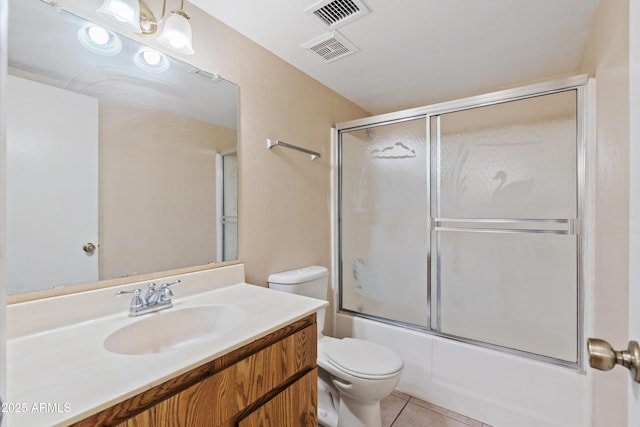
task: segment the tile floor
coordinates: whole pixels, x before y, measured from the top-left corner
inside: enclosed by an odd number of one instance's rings
[[[400,392],[395,391],[381,402],[382,427],[491,427],[481,422],[456,413]]]

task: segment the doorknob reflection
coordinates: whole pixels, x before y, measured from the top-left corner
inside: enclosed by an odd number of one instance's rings
[[[611,370],[617,364],[624,366],[632,371],[634,381],[640,383],[640,345],[635,341],[630,341],[627,350],[615,351],[607,341],[595,338],[589,338],[587,341],[587,349],[589,357],[589,363],[592,368],[605,371]]]
[[[95,251],[97,246],[90,242],[83,245],[83,249],[87,254],[92,255]]]

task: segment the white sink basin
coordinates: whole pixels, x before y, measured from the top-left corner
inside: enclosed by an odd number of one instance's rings
[[[241,324],[246,318],[246,311],[240,307],[229,305],[205,305],[166,311],[152,314],[136,322],[121,328],[109,335],[104,342],[105,349],[114,353],[129,355],[139,355],[159,353],[170,351],[191,343],[212,339],[229,331]]]

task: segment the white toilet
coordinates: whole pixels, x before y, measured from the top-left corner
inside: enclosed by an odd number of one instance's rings
[[[365,340],[348,338],[340,339],[323,336],[322,331],[324,325],[325,313],[324,309],[317,314],[318,332],[318,356],[317,363],[319,368],[318,399],[318,421],[321,426],[330,427],[381,427],[380,401],[391,393],[398,384],[404,361],[394,351],[382,345]],[[310,266],[302,268],[269,275],[268,282],[271,289],[302,295],[325,300],[328,288],[328,270],[323,266]]]

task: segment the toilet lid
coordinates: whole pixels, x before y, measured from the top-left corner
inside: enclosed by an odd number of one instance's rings
[[[396,373],[402,369],[403,365],[402,359],[393,351],[379,344],[372,342],[358,339],[348,338],[328,343],[323,347],[323,352],[327,360],[340,369],[355,376],[364,377],[369,377],[384,376]]]

